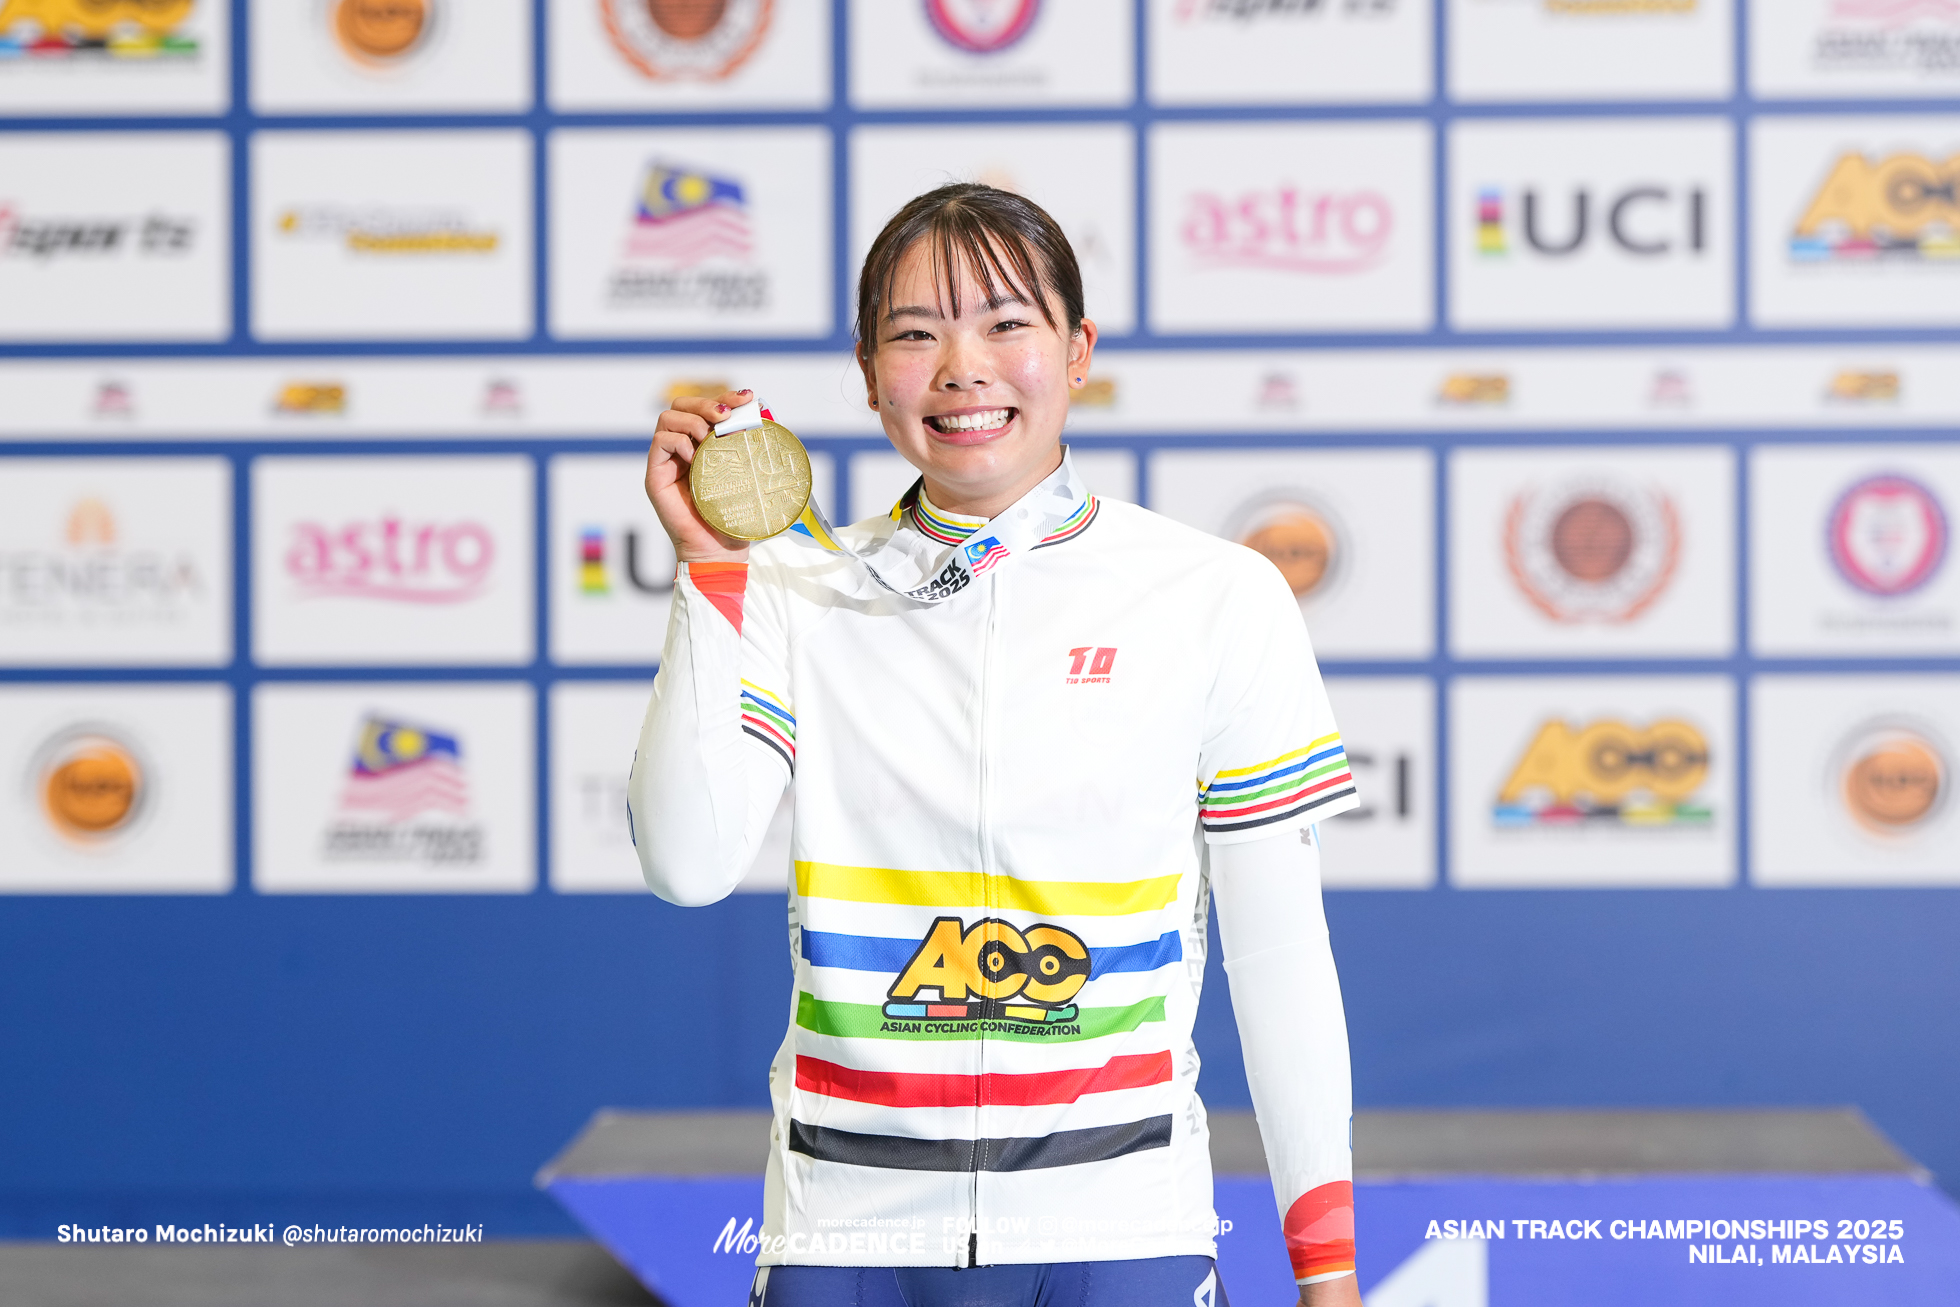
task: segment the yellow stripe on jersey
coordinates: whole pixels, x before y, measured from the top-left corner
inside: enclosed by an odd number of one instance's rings
[[[914,871],[798,861],[795,865],[797,894],[807,897],[914,906],[1015,909],[1046,916],[1115,916],[1162,909],[1177,900],[1179,876],[1174,875],[1122,882],[1044,881],[969,872]]]
[[[1220,779],[1249,775],[1278,767],[1288,762],[1305,757],[1329,744],[1339,741],[1339,733],[1335,732],[1319,738],[1304,747],[1275,758],[1244,767],[1220,770],[1215,776]]]

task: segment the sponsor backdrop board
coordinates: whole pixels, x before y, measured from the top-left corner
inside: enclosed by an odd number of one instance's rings
[[[1101,341],[1067,437],[1092,486],[1266,553],[1301,597],[1365,805],[1320,832],[1363,1105],[1852,1102],[1960,1192],[1960,1126],[1931,1087],[1960,1082],[1960,1042],[1927,1037],[1960,1003],[1954,966],[1960,481],[1960,7],[1945,0],[399,0],[0,0],[0,980],[21,1065],[63,1069],[0,1084],[0,1237],[48,1238],[51,1219],[128,1225],[215,1215],[420,1225],[432,1193],[496,1235],[570,1231],[529,1178],[597,1106],[760,1106],[785,1012],[786,804],[743,889],[721,905],[682,912],[644,894],[618,799],[659,650],[673,566],[639,487],[648,429],[672,398],[751,386],[812,446],[819,496],[837,519],[883,513],[914,475],[888,448],[851,358],[857,263],[887,213],[941,178],[987,179],[1052,205],[1078,250]],[[1224,979],[1215,969],[1199,1033],[1208,1103],[1247,1104]]]

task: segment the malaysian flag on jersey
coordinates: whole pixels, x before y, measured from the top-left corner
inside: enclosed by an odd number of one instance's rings
[[[679,264],[693,264],[715,256],[746,258],[752,249],[752,234],[744,188],[733,179],[656,162],[649,165],[639,196],[633,227],[626,242],[629,255],[669,259]]]
[[[978,575],[983,573],[1007,557],[1010,552],[995,538],[989,537],[981,541],[968,543],[964,547],[971,574]]]
[[[427,812],[466,815],[468,806],[468,787],[456,738],[422,727],[371,716],[363,722],[341,803],[343,810],[373,813],[396,822]]]

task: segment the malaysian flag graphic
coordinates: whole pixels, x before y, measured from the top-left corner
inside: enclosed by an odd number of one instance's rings
[[[966,544],[964,548],[971,572],[976,576],[986,571],[1008,556],[1009,551],[1004,548],[997,539],[990,537],[983,540]]]
[[[421,727],[371,716],[363,722],[341,802],[343,810],[375,813],[390,821],[401,821],[425,812],[442,812],[462,816],[468,812],[468,787],[456,738]]]
[[[634,225],[626,243],[629,255],[664,258],[687,266],[717,255],[745,259],[752,249],[752,236],[744,189],[738,181],[656,162],[649,166],[639,197]]]

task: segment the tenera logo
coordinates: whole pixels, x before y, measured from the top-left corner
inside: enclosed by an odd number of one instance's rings
[[[456,603],[476,598],[487,589],[496,552],[494,538],[488,527],[469,521],[452,523],[412,522],[391,514],[373,520],[352,522],[336,528],[313,522],[296,522],[285,562],[287,574],[305,597],[351,597],[420,604]]]
[[[1865,593],[1888,598],[1908,594],[1925,586],[1941,568],[1947,548],[1948,528],[1945,511],[1930,489],[1909,477],[1891,474],[1868,477],[1846,490],[1833,507],[1827,523],[1827,549],[1841,577]]]
[[[1799,221],[1790,240],[1790,257],[1797,262],[1841,262],[1879,259],[1933,261],[1960,259],[1960,154],[1937,162],[1925,155],[1900,153],[1875,161],[1860,152],[1841,156]]]
[[[1117,651],[1116,647],[1090,647],[1085,646],[1069,650],[1070,668],[1065,681],[1067,685],[1110,683],[1113,666]]]
[[[1709,753],[1703,733],[1683,720],[1662,720],[1642,729],[1608,718],[1577,729],[1563,719],[1544,723],[1500,791],[1492,814],[1500,826],[1533,826],[1605,823],[1642,827],[1708,822],[1713,817],[1709,809],[1692,801],[1709,773]]]
[[[927,16],[942,39],[962,50],[978,54],[992,54],[1010,47],[1027,35],[1039,13],[1040,0],[923,0]]]
[[[720,80],[726,78],[755,53],[769,25],[774,0],[598,0],[602,20],[617,51],[641,74],[653,80]]]
[[[1181,237],[1197,262],[1211,266],[1253,267],[1281,271],[1327,274],[1355,273],[1377,266],[1385,257],[1394,226],[1392,207],[1387,197],[1375,191],[1307,191],[1288,183],[1270,189],[1247,191],[1234,196],[1201,191],[1190,196]]]
[[[1612,248],[1634,257],[1655,258],[1681,251],[1700,256],[1706,249],[1706,194],[1700,186],[1678,188],[1660,184],[1637,184],[1597,196],[1587,187],[1574,187],[1564,196],[1545,196],[1534,186],[1520,188],[1515,233],[1524,248],[1542,256],[1563,257],[1578,254],[1590,246],[1597,234]],[[1506,257],[1513,251],[1510,202],[1501,187],[1480,187],[1476,198],[1477,250],[1486,258]]]
[[[106,633],[134,629],[138,624],[165,625],[183,619],[190,609],[206,601],[209,593],[196,557],[188,551],[150,548],[122,540],[115,515],[107,501],[90,495],[77,501],[68,513],[60,541],[40,549],[0,550],[0,627],[25,622],[88,624]]]

